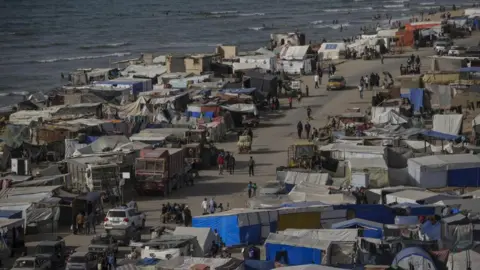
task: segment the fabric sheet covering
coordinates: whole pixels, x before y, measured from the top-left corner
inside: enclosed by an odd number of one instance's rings
[[[423,105],[424,90],[420,88],[414,88],[410,89],[410,101],[412,104],[414,108],[414,111],[418,112]]]
[[[399,108],[393,107],[375,107],[373,108],[372,109],[372,123],[377,124],[385,124],[400,125],[408,122],[409,121],[399,114],[398,109]]]
[[[452,114],[444,115],[436,114],[433,118],[433,131],[435,131],[447,134],[453,135],[457,135],[460,133],[462,125],[463,118],[463,114]]]
[[[195,236],[198,242],[199,247],[201,250],[202,254],[205,254],[209,252],[212,244],[212,241],[217,240],[211,228],[204,228],[182,227],[176,227],[174,233],[173,231],[173,235],[182,235]]]
[[[452,91],[450,86],[448,85],[447,85],[426,84],[426,90],[427,88],[430,92],[431,97],[430,101],[432,109],[433,108],[442,108],[447,109],[451,107],[452,103]]]

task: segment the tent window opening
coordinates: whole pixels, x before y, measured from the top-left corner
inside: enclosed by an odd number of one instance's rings
[[[276,252],[275,258],[275,262],[278,262],[282,264],[288,265],[289,263],[288,259],[288,255],[287,251],[283,250],[281,251]]]

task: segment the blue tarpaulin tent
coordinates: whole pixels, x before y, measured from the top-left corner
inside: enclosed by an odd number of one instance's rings
[[[278,212],[274,210],[261,210],[239,209],[233,209],[233,210],[211,215],[206,215],[194,217],[192,221],[192,227],[198,227],[216,229],[221,237],[222,241],[228,246],[233,246],[245,244],[259,244],[266,238],[270,232],[275,232],[277,227]]]
[[[362,228],[363,230],[363,237],[374,238],[381,239],[383,236],[383,230],[384,224],[357,218],[352,219],[332,224],[332,229],[339,229],[358,228]]]
[[[460,68],[459,72],[480,72],[480,67],[463,67],[465,68]]]
[[[336,210],[339,209],[343,209],[347,210],[347,216],[350,218],[357,218],[366,220],[370,221],[379,222],[385,224],[394,224],[395,215],[393,211],[390,207],[384,205],[378,204],[343,204],[339,205],[335,205],[331,206]]]
[[[425,130],[421,132],[421,134],[428,137],[432,137],[436,139],[452,141],[460,140],[462,137],[463,136],[453,135],[449,134],[431,130]]]
[[[416,112],[420,111],[420,108],[423,107],[423,101],[424,93],[424,89],[418,88],[411,88],[410,90],[410,94],[409,99],[414,108],[415,113]]]
[[[271,261],[276,261],[279,259],[281,263],[290,265],[291,266],[309,264],[322,264],[322,251],[326,254],[330,246],[331,241],[325,241],[309,238],[305,238],[272,233],[268,237],[265,243],[266,260]],[[283,254],[283,258],[277,258]]]
[[[439,206],[433,205],[423,205],[411,203],[401,203],[393,206],[391,207],[396,208],[409,208],[409,212],[408,215],[411,216],[432,216],[436,214],[436,208],[440,207]]]
[[[11,219],[21,219],[22,217],[22,211],[20,210],[0,210],[0,218]]]

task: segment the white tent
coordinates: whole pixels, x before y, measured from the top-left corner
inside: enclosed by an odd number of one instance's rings
[[[340,59],[341,54],[346,50],[346,44],[343,42],[339,43],[323,43],[318,51],[318,53],[321,57],[319,58],[324,59],[329,59],[333,60]]]
[[[399,113],[399,107],[372,107],[372,123],[377,124],[387,124],[398,125],[406,123],[408,123],[408,120]]]
[[[377,37],[380,38],[395,38],[396,34],[396,32],[399,30],[397,29],[386,29],[382,30],[379,30],[377,33]]]
[[[445,115],[435,114],[433,118],[433,126],[432,130],[443,133],[454,135],[458,135],[460,131],[462,125],[463,119],[463,115],[461,114],[451,114]]]
[[[477,247],[470,250],[453,253],[450,253],[447,263],[448,270],[463,270],[468,268],[466,267],[470,267],[470,269],[480,269],[480,256],[479,252],[480,250],[480,246]]]
[[[173,235],[182,235],[195,236],[202,254],[205,254],[210,251],[211,245],[212,245],[212,241],[217,241],[216,237],[211,228],[204,228],[184,227],[176,227],[174,233],[173,231]]]

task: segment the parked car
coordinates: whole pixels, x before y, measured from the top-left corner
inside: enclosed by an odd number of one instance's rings
[[[46,259],[35,256],[24,256],[26,257],[21,257],[17,259],[14,263],[12,270],[47,270],[52,269],[51,265],[51,261]]]
[[[96,257],[93,253],[89,252],[76,252],[71,255],[70,255],[69,259],[67,263],[66,270],[92,270],[97,269],[97,262]]]
[[[451,46],[448,52],[449,57],[450,56],[457,56],[464,55],[466,51],[466,48],[461,46]]]
[[[450,46],[448,42],[444,41],[436,41],[434,44],[434,51],[438,54],[443,54],[448,52],[448,50],[449,46]]]
[[[137,242],[141,240],[141,232],[140,228],[136,228],[132,226],[118,226],[110,227],[106,226],[105,229],[107,236],[112,238],[112,240],[116,242],[120,245],[129,245],[131,240],[132,241]]]
[[[50,261],[53,269],[58,269],[64,266],[67,255],[67,251],[66,246],[64,240],[59,240],[55,241],[43,241],[39,242],[35,249],[35,256],[44,260]]]
[[[264,195],[262,196],[269,195],[278,195],[287,194],[287,191],[285,185],[279,182],[267,182],[266,184],[259,189],[259,195]]]
[[[116,241],[107,233],[102,233],[104,234],[97,235],[92,238],[88,247],[88,251],[92,253],[99,254],[106,254],[111,252],[116,253],[118,252],[118,245]]]
[[[333,75],[334,76],[329,77],[327,85],[327,91],[332,90],[341,90],[345,88],[346,86],[346,81],[344,77],[343,76]]]
[[[126,226],[130,226],[139,228],[143,228],[145,226],[146,218],[145,214],[136,210],[135,208],[121,207],[117,207],[119,208],[114,208],[109,210],[104,220],[104,227],[109,227],[122,226],[122,227]]]
[[[453,40],[449,37],[440,37],[435,41],[438,42],[444,42],[448,45],[446,46],[453,46],[454,44]]]

